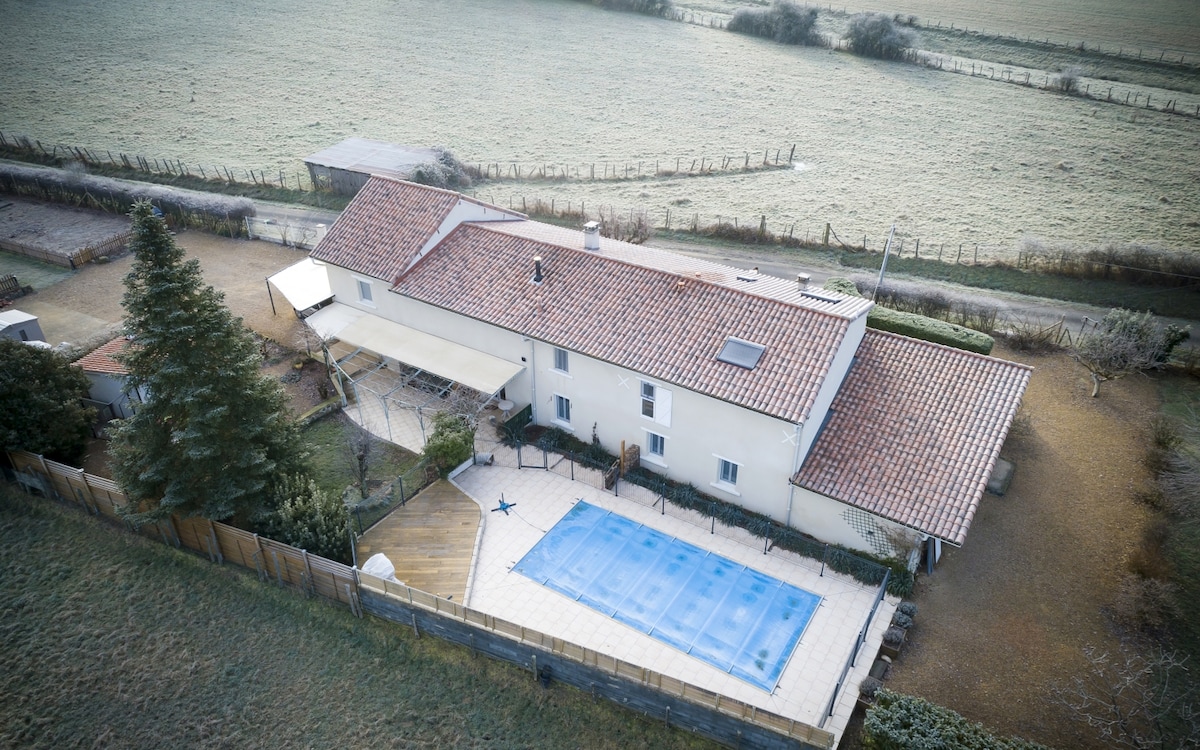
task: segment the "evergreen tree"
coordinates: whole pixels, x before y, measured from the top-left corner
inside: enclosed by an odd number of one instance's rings
[[[198,260],[188,260],[148,202],[137,203],[132,210],[134,265],[125,280],[125,328],[134,341],[121,357],[129,373],[130,385],[149,395],[132,418],[119,423],[111,445],[114,475],[130,499],[127,517],[134,523],[153,521],[175,513],[224,520],[235,516],[244,524],[267,507],[277,484],[297,469],[302,458],[297,433],[279,384],[260,375],[261,356],[249,331],[223,305],[223,295],[203,283]]]
[[[81,400],[88,395],[88,380],[79,368],[74,367],[59,353],[3,337],[0,341],[0,450],[27,450],[67,464],[78,465],[84,456],[91,425],[95,417],[94,409],[84,406]]]

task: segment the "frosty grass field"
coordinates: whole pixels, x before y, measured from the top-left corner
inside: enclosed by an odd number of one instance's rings
[[[893,222],[901,237],[922,238],[923,247],[980,243],[981,257],[1012,254],[1021,236],[1093,244],[1113,239],[1200,250],[1200,119],[1076,98],[993,80],[861,59],[831,50],[790,48],[705,27],[601,10],[586,3],[540,0],[438,2],[434,0],[321,2],[93,0],[76,4],[69,18],[55,4],[0,0],[6,28],[0,35],[0,131],[106,151],[178,159],[188,164],[299,171],[302,157],[349,136],[449,148],[465,161],[531,165],[642,164],[646,172],[699,160],[796,149],[796,169],[699,178],[679,177],[612,182],[502,183],[480,186],[479,196],[503,204],[525,197],[646,212],[659,225],[670,207],[674,223],[736,218],[756,225],[763,214],[771,230],[818,234],[828,221],[841,238],[878,245]],[[1167,0],[1151,8],[1108,0],[1075,0],[1065,5],[1016,0],[949,4],[935,0],[863,0],[869,6],[997,32],[1086,41],[1180,49],[1200,38],[1200,9],[1188,0]],[[737,4],[713,1],[698,11],[727,12]],[[1184,94],[1179,107],[1195,108],[1200,96]]]

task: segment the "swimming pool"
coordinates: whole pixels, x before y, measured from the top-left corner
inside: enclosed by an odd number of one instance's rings
[[[581,500],[515,565],[514,571],[769,692],[773,690],[789,658],[821,600],[819,596]]]

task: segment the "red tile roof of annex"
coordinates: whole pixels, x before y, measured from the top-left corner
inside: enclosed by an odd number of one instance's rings
[[[119,375],[123,376],[128,374],[125,366],[115,359],[115,355],[120,353],[129,342],[125,337],[121,336],[106,343],[91,352],[76,360],[73,364],[79,367],[85,372],[102,374]]]
[[[310,256],[314,259],[327,262],[390,283],[409,266],[427,241],[433,236],[460,200],[502,210],[458,193],[374,175],[365,185],[342,213]],[[511,213],[514,218],[523,218],[521,214]]]
[[[393,290],[411,298],[507,329],[670,383],[794,423],[807,419],[817,394],[852,323],[845,318],[685,276],[490,229],[487,224],[462,224],[400,279]],[[716,360],[729,336],[761,344],[766,350],[753,370]],[[534,257],[541,257],[545,279],[540,285],[532,283]]]
[[[831,417],[794,480],[797,485],[961,546],[1033,370],[1028,366],[869,329],[859,348],[856,362],[831,405]]]

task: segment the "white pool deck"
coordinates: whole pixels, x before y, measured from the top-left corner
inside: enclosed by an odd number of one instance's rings
[[[627,483],[619,486],[621,497],[547,470],[506,468],[517,464],[509,449],[496,446],[496,465],[470,467],[453,480],[461,490],[482,506],[482,520],[465,601],[466,606],[615,657],[830,732],[840,739],[856,703],[858,683],[866,676],[899,599],[885,597],[872,622],[864,645],[838,696],[833,715],[821,723],[839,678],[877,595],[877,589],[827,569],[822,576],[820,562],[775,549],[763,555],[763,543],[746,532],[718,525],[712,535],[709,518],[668,505],[665,516],[654,506],[654,493]],[[580,499],[817,594],[822,600],[785,667],[774,691],[769,693],[512,571],[513,567]],[[506,502],[514,504],[507,515],[496,510],[502,493]]]

